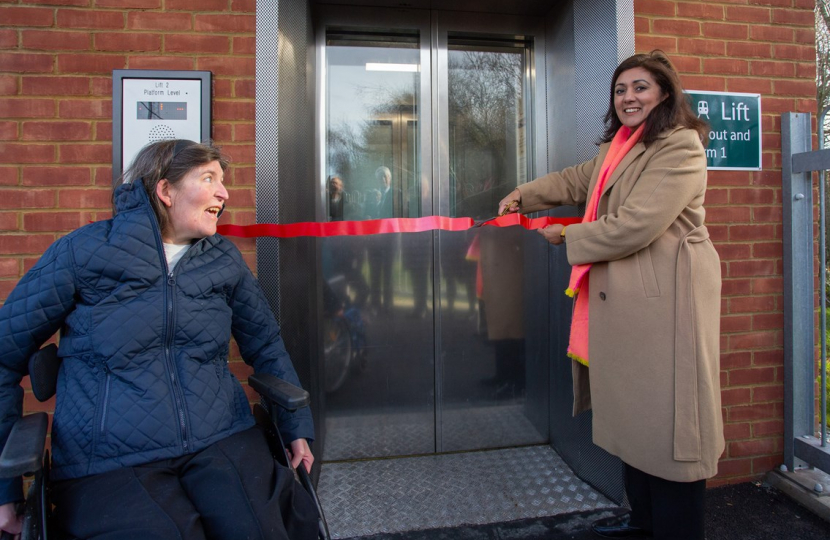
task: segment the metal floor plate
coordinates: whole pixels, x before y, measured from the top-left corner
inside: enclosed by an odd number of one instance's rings
[[[353,462],[325,463],[322,468],[318,486],[318,493],[333,538],[341,538],[464,525],[502,522],[612,507],[616,505],[575,476],[570,469],[551,447],[544,445],[498,450]]]
[[[432,452],[434,448],[433,438],[434,416],[432,410],[422,413],[406,413],[366,415],[330,415],[326,420],[327,439],[324,454],[324,461],[335,461]],[[444,451],[450,452],[466,450],[470,448],[495,448],[536,444],[546,441],[546,435],[539,432],[525,415],[523,402],[492,406],[448,407],[443,411],[444,439]]]

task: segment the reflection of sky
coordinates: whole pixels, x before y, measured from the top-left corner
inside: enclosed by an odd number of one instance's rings
[[[366,71],[365,64],[369,62],[417,64],[419,59],[419,49],[407,49],[332,46],[328,48],[328,126],[333,127],[345,122],[354,125],[371,118],[371,108],[378,106],[378,93],[373,90],[382,88],[393,92],[404,89],[410,91],[415,90],[420,73],[403,72]]]

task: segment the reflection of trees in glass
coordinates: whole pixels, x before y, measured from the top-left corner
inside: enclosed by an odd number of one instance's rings
[[[349,176],[353,166],[360,162],[365,152],[365,145],[363,141],[364,126],[360,126],[343,121],[336,126],[330,126],[327,133],[328,165],[331,173]]]
[[[454,215],[466,215],[483,218],[492,214],[495,203],[517,184],[519,176],[518,166],[522,166],[523,140],[520,133],[523,129],[522,92],[523,55],[519,53],[468,51],[449,51],[449,83],[450,161],[451,195],[454,199]]]
[[[359,121],[342,120],[328,127],[327,136],[328,166],[330,174],[338,172],[346,183],[347,201],[365,206],[367,198],[372,202],[373,198],[372,190],[380,188],[374,173],[380,165],[388,166],[393,172],[395,183],[402,181],[404,185],[396,185],[392,187],[406,190],[411,189],[410,183],[417,177],[417,160],[409,156],[402,156],[396,145],[400,145],[399,137],[408,137],[408,133],[394,133],[400,130],[404,120],[416,119],[416,94],[412,90],[412,85],[357,86],[353,93],[361,99],[360,108],[367,113],[366,118]],[[400,205],[406,203],[398,200],[396,212],[401,212]],[[416,151],[413,142],[410,154]],[[410,211],[404,215],[417,215]]]

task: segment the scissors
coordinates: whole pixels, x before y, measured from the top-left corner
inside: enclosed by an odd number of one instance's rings
[[[521,203],[517,200],[512,200],[507,204],[502,212],[498,216],[479,221],[474,221],[473,228],[481,227],[485,224],[509,213],[510,209],[514,204],[518,207]]]

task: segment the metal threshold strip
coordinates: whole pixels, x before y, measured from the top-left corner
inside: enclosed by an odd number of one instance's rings
[[[323,465],[318,486],[318,493],[325,512],[333,538],[348,538],[378,534],[503,522],[617,507],[614,503],[578,478],[550,446],[541,445],[497,450],[377,460],[328,463]]]

